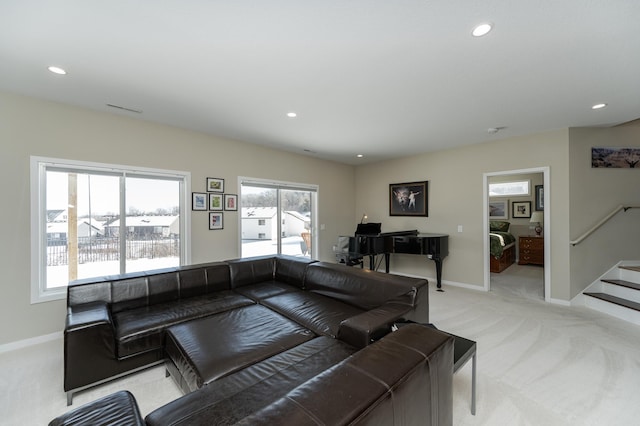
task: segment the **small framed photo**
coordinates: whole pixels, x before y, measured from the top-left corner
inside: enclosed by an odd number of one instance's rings
[[[236,211],[238,210],[237,203],[237,195],[235,194],[224,194],[224,210],[231,211]]]
[[[535,210],[538,211],[543,211],[544,209],[544,190],[543,185],[536,185],[535,188]]]
[[[206,211],[207,209],[207,195],[208,194],[204,193],[193,192],[192,195],[192,210],[197,211]]]
[[[206,180],[206,184],[207,192],[224,192],[224,179],[216,178],[212,178],[208,177]]]
[[[531,201],[524,202],[512,202],[512,218],[531,218]]]
[[[508,200],[502,200],[498,201],[489,201],[489,220],[502,219],[509,219],[508,204]]]
[[[209,230],[218,230],[223,229],[223,213],[221,212],[209,212]]]
[[[420,182],[389,184],[389,216],[421,216],[428,217],[428,181]]]
[[[223,209],[223,194],[211,193],[207,195],[209,195],[209,210],[214,211],[224,210]]]

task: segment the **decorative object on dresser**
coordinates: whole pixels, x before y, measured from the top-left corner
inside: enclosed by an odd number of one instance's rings
[[[534,212],[533,211],[530,221],[530,223],[534,224],[535,228],[534,229],[536,233],[536,236],[541,236],[542,230],[542,224],[544,221],[544,217],[543,212],[538,211]]]
[[[544,266],[544,238],[541,236],[519,236],[519,264],[524,265],[529,264]]]

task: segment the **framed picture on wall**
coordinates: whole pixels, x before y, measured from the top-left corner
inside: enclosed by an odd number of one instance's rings
[[[501,200],[497,201],[489,201],[489,220],[500,219],[509,219],[508,204],[508,200]]]
[[[523,202],[512,202],[512,218],[531,218],[531,201],[525,201]]]
[[[206,180],[206,184],[207,192],[224,192],[224,179],[216,178],[212,178],[208,177]]]
[[[237,203],[237,195],[235,194],[224,194],[224,210],[231,211],[236,211],[238,210]]]
[[[218,230],[223,229],[223,213],[221,212],[209,212],[209,230]]]
[[[544,210],[544,189],[543,185],[536,185],[535,188],[535,209],[536,211],[540,211]]]
[[[428,216],[428,180],[423,182],[401,183],[389,185],[389,216]]]
[[[223,194],[211,193],[209,195],[209,210],[215,211],[219,210],[223,210]]]
[[[192,210],[197,211],[206,211],[207,209],[207,195],[208,194],[204,193],[193,192],[192,195]]]

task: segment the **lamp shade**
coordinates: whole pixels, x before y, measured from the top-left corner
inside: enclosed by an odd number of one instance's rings
[[[533,212],[531,216],[530,221],[532,223],[543,223],[544,219],[544,215],[543,212]]]

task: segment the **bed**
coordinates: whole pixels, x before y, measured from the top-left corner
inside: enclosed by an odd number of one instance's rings
[[[490,221],[490,272],[499,273],[501,272],[515,262],[515,237],[509,232],[510,223],[502,221]]]

